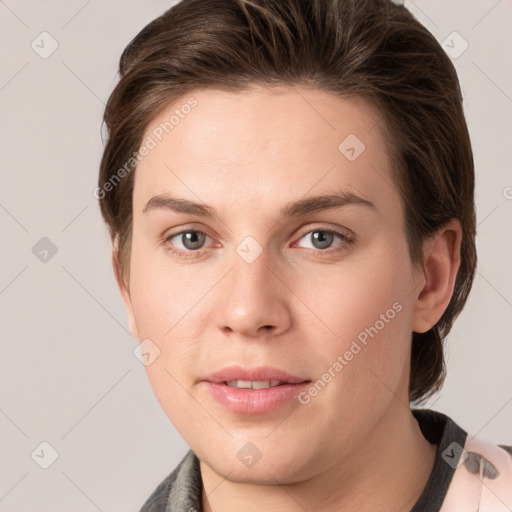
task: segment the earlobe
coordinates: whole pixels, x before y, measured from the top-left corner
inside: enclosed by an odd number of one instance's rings
[[[136,339],[139,339],[138,332],[135,320],[130,292],[127,283],[125,283],[116,249],[114,248],[112,252],[112,265],[117,284],[123,300],[128,318],[129,327],[132,334]]]
[[[452,297],[455,281],[460,264],[460,251],[462,235],[462,230],[458,220],[453,219],[444,225],[434,234],[423,242],[424,263],[422,269],[422,285],[416,293],[416,298],[414,309],[412,331],[422,333],[427,331],[438,322],[446,309]]]

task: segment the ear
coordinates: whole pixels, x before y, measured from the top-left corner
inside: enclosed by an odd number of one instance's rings
[[[460,252],[462,233],[460,221],[453,219],[441,227],[438,231],[424,241],[423,246],[424,264],[418,271],[419,284],[415,292],[415,301],[413,315],[412,332],[424,333],[433,327],[440,319],[447,307],[452,296],[456,278],[460,263]]]
[[[139,339],[139,337],[134,315],[133,310],[131,297],[130,292],[122,274],[121,267],[116,249],[114,248],[112,252],[112,264],[117,283],[119,289],[127,312],[130,331],[135,338]]]

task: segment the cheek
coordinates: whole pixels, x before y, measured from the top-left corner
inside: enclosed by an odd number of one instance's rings
[[[205,337],[203,333],[207,325],[211,325],[211,315],[215,310],[210,303],[212,295],[211,290],[217,279],[215,272],[205,266],[200,268],[193,265],[173,264],[162,250],[134,245],[132,256],[131,292],[133,312],[140,340],[148,338],[158,347],[160,354],[153,364],[145,368],[158,398],[160,393],[169,395],[166,400],[178,403],[181,396],[182,386],[188,386],[192,384],[197,372],[196,364],[206,347],[201,342]]]
[[[357,397],[356,403],[366,403],[374,397],[399,388],[402,380],[407,373],[410,354],[412,303],[410,262],[406,244],[383,242],[373,245],[372,250],[360,253],[360,257],[317,273],[315,277],[299,281],[296,292],[321,321],[315,320],[316,330],[323,333],[323,341],[309,348],[315,353],[321,352],[322,365],[327,371],[337,360],[340,355],[343,359],[343,378],[335,380],[339,383],[337,395],[342,394],[348,400],[350,396]],[[313,327],[305,322],[300,328],[311,331]]]
[[[192,279],[189,272],[179,272],[172,269],[162,256],[155,255],[156,251],[143,251],[134,247],[132,258],[131,292],[133,312],[140,339],[149,339],[158,348],[159,356],[149,365],[145,366],[149,382],[160,405],[176,428],[188,423],[190,416],[201,417],[202,411],[195,402],[190,400],[190,396],[186,390],[191,387],[194,376],[194,363],[198,348],[196,340],[200,339],[196,331],[198,306],[194,307],[205,292],[206,285],[203,280]],[[181,432],[184,438],[187,432]]]
[[[392,304],[399,303],[405,310],[413,295],[410,293],[412,280],[409,260],[406,246],[400,247],[400,243],[394,244],[378,239],[368,251],[363,250],[356,252],[338,265],[311,267],[310,272],[303,272],[299,279],[295,279],[294,291],[325,326],[330,328],[331,334],[345,338],[350,338],[379,321],[381,315],[392,309],[388,316],[396,317]]]
[[[140,336],[153,338],[163,341],[171,336],[181,325],[200,298],[206,294],[208,281],[190,270],[193,267],[185,265],[184,269],[172,264],[167,257],[163,248],[150,247],[145,244],[134,244],[132,254],[131,295],[134,314]]]

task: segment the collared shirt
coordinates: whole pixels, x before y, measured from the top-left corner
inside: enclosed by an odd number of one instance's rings
[[[512,452],[510,447],[490,444],[475,438],[468,437],[467,433],[450,418],[442,413],[426,409],[412,409],[413,413],[425,438],[432,444],[437,444],[436,458],[430,477],[421,495],[409,512],[512,512]],[[140,512],[202,512],[202,481],[198,457],[190,450],[171,474],[164,479],[143,506]]]

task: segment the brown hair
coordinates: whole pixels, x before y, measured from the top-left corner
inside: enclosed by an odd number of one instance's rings
[[[96,196],[100,199],[101,212],[108,226],[124,282],[128,288],[132,221],[132,196],[137,153],[149,122],[170,102],[200,87],[239,91],[254,85],[299,85],[315,87],[342,96],[358,95],[374,102],[382,115],[392,152],[396,183],[400,190],[405,212],[406,233],[412,261],[422,263],[422,240],[451,219],[458,219],[462,226],[461,262],[452,298],[440,321],[425,334],[413,333],[409,393],[411,401],[423,400],[440,388],[445,376],[443,341],[464,305],[471,287],[476,266],[473,155],[463,109],[460,87],[454,66],[437,41],[405,8],[386,0],[183,0],[146,26],[128,45],[121,56],[119,68],[120,79],[109,99],[103,116],[109,134],[102,159]]]

